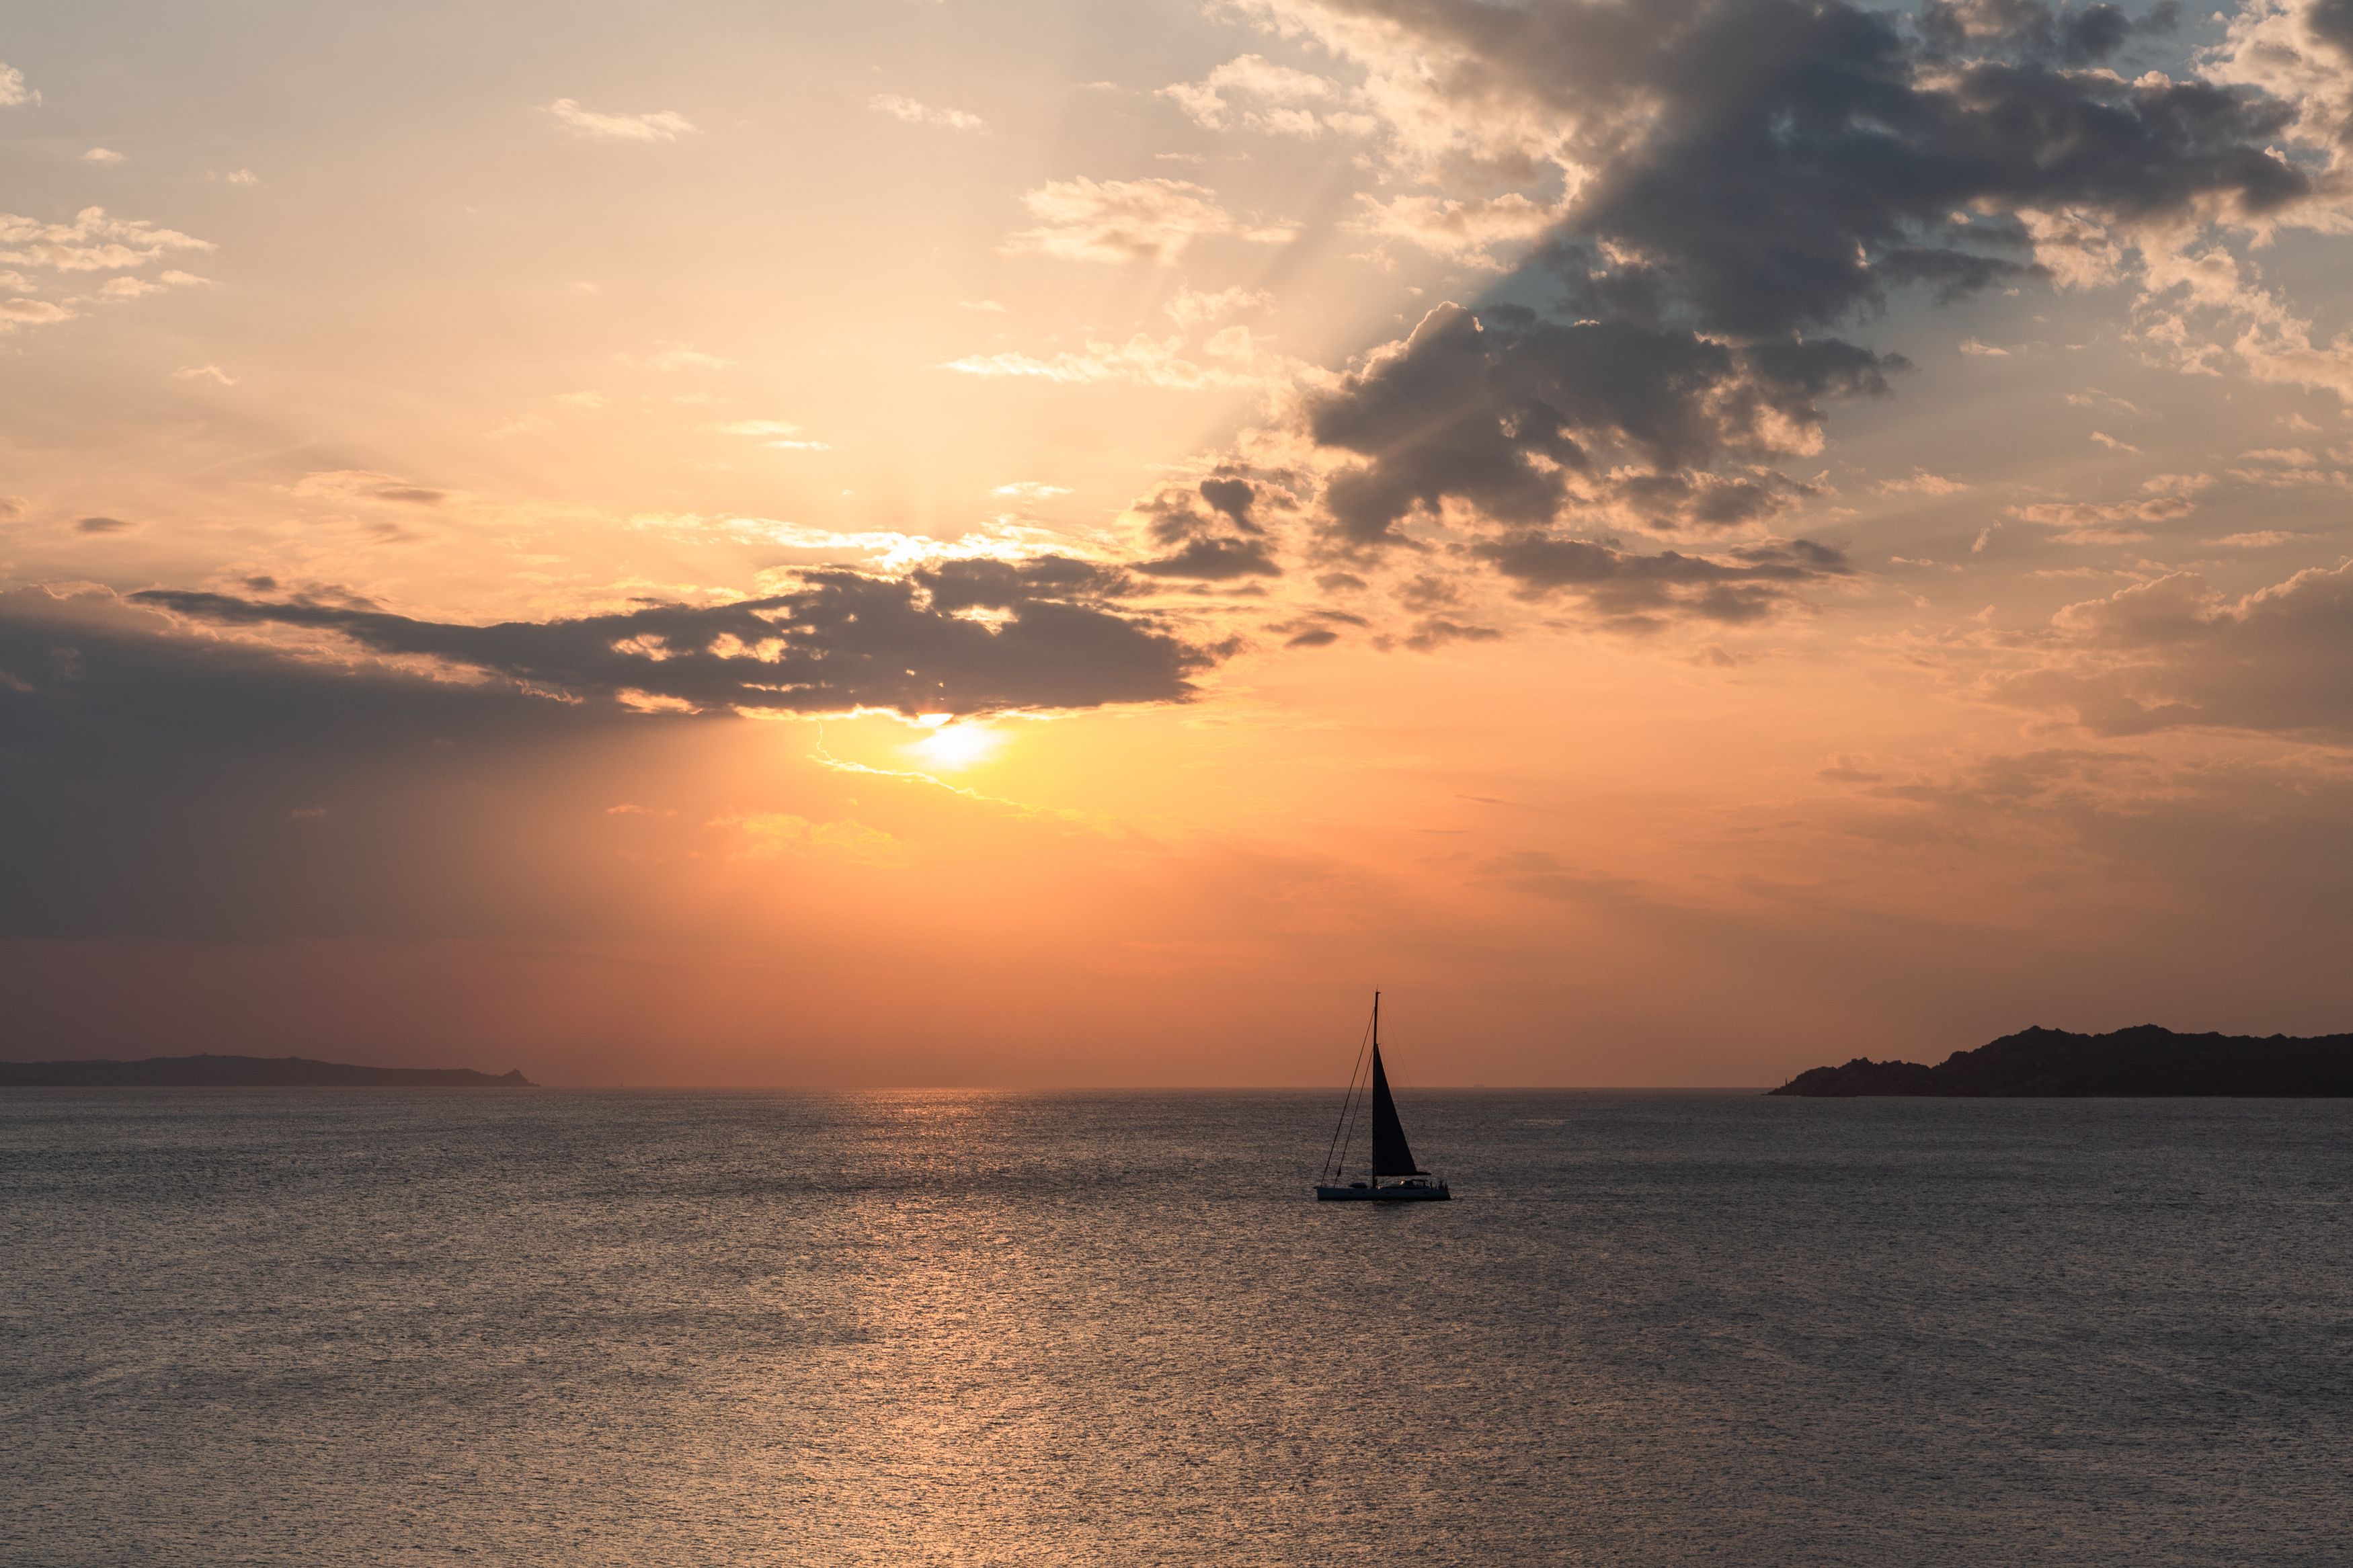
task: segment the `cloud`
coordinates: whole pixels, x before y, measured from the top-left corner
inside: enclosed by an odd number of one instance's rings
[[[1390,345],[1306,403],[1306,434],[1320,447],[1357,459],[1332,476],[1324,496],[1332,531],[1344,545],[1360,549],[1402,542],[1399,525],[1416,515],[1436,517],[1458,501],[1482,521],[1521,526],[1548,523],[1574,503],[1632,510],[1664,526],[1743,522],[1774,511],[1796,487],[1778,478],[1702,473],[1724,459],[1815,451],[1825,398],[1884,391],[1886,374],[1903,363],[1830,340],[1741,347],[1676,327],[1593,321],[1562,323],[1509,305],[1472,311],[1451,302],[1433,309],[1404,342]]]
[[[1090,342],[1082,352],[1065,351],[1047,357],[1015,352],[967,355],[940,367],[958,374],[983,377],[1029,379],[1075,384],[1125,383],[1177,389],[1231,388],[1261,385],[1264,378],[1221,365],[1203,363],[1186,358],[1182,337],[1161,340],[1139,333],[1124,344]]]
[[[1221,63],[1198,83],[1171,84],[1155,95],[1172,100],[1195,122],[1212,130],[1240,128],[1271,134],[1312,138],[1333,132],[1364,135],[1378,129],[1378,120],[1352,106],[1356,96],[1333,80],[1270,61],[1253,53]]]
[[[2333,568],[2313,568],[2252,594],[2233,598],[2192,572],[2174,574],[2063,609],[2028,646],[2037,667],[1995,676],[1989,689],[1998,700],[2019,706],[2060,710],[2096,734],[2130,735],[2168,729],[2198,728],[2305,735],[2342,743],[2353,742],[2353,562]]]
[[[1311,408],[1307,432],[1317,445],[1370,459],[1334,479],[1330,508],[1339,535],[1356,546],[1392,542],[1408,516],[1435,521],[1450,502],[1502,523],[1526,526],[1608,498],[1580,493],[1623,450],[1660,476],[1817,449],[1828,400],[1882,389],[1900,362],[1843,338],[1905,289],[1947,300],[2040,278],[2085,285],[2143,256],[2145,297],[2198,283],[2185,235],[2258,236],[2282,221],[2317,221],[2334,196],[2308,163],[2272,153],[2294,110],[2258,94],[2105,67],[2135,29],[2113,8],[2058,9],[2033,0],[1931,5],[1915,17],[1823,0],[1656,0],[1652,5],[1500,6],[1475,0],[1262,0],[1253,10],[1275,30],[1312,39],[1366,72],[1365,98],[1385,118],[1393,184],[1364,221],[1464,261],[1548,231],[1536,260],[1567,289],[1557,321],[1449,307]],[[2257,374],[2353,389],[2353,349],[2314,346],[2307,327],[2250,295],[2236,268],[2204,296],[2242,311],[2272,310],[2233,349]],[[1607,347],[1626,362],[1620,393],[1590,367]]]
[[[65,307],[50,301],[19,298],[0,300],[0,333],[11,331],[21,326],[47,324],[70,319],[74,313]]]
[[[1219,581],[1254,576],[1278,576],[1282,574],[1264,542],[1221,539],[1196,539],[1169,557],[1136,562],[1132,569],[1149,575],[1210,581]]]
[[[98,290],[100,299],[118,300],[135,299],[175,289],[207,285],[212,280],[178,269],[169,269],[150,279],[126,276],[111,279]]]
[[[138,524],[111,517],[92,515],[78,519],[72,525],[76,531],[87,535],[100,535],[133,531]]]
[[[1507,264],[1506,251],[1516,249],[1556,226],[1564,216],[1562,209],[1542,204],[1514,191],[1497,195],[1451,197],[1405,194],[1384,202],[1368,195],[1362,197],[1363,211],[1347,226],[1356,233],[1407,239],[1457,264],[1500,269]]]
[[[94,163],[106,164],[121,163],[127,161],[127,155],[117,151],[101,146],[97,146],[90,149],[80,155],[82,161]]]
[[[28,103],[38,104],[40,95],[28,89],[21,71],[0,60],[0,108],[23,106]]]
[[[891,834],[851,818],[815,822],[794,813],[734,813],[714,820],[712,826],[733,828],[740,835],[735,858],[774,859],[786,856],[828,852],[868,865],[896,865],[905,859],[905,847]]]
[[[448,500],[450,492],[374,470],[341,469],[311,472],[292,486],[290,493],[300,497],[357,500],[375,500],[429,507],[438,506]]]
[[[1942,496],[1964,492],[1970,488],[1966,482],[1923,469],[1917,469],[1909,477],[1879,481],[1873,489],[1880,494],[1914,494]]]
[[[1167,486],[1132,510],[1132,520],[1141,526],[1149,549],[1172,552],[1136,562],[1131,569],[1146,575],[1206,582],[1282,575],[1261,513],[1271,507],[1289,508],[1291,500],[1263,482],[1255,483],[1232,470],[1224,470],[1189,485]]]
[[[1164,306],[1165,313],[1181,327],[1188,329],[1241,311],[1265,309],[1272,303],[1272,294],[1263,290],[1246,290],[1236,286],[1210,293],[1203,293],[1180,285],[1177,294]]]
[[[694,369],[723,369],[730,367],[735,363],[731,359],[698,350],[688,344],[677,342],[665,342],[654,353],[642,356],[618,355],[623,363],[666,373]]]
[[[2066,501],[2027,503],[2008,508],[2008,516],[2058,531],[2057,542],[2070,543],[2116,543],[2138,542],[2149,537],[2144,531],[2118,525],[2166,523],[2189,516],[2196,508],[2195,497],[2213,484],[2211,475],[2160,475],[2144,482],[2140,498],[2108,502]]]
[[[42,934],[317,935],[357,927],[480,931],[483,913],[519,898],[563,923],[568,894],[543,902],[520,881],[515,850],[547,818],[552,789],[578,764],[554,778],[514,772],[528,759],[607,733],[658,731],[663,721],[635,718],[613,704],[561,702],[507,683],[438,680],[370,661],[296,657],[238,638],[194,634],[104,592],[58,593],[37,588],[0,591],[0,733],[7,736],[0,794],[0,931]],[[477,816],[494,777],[528,805],[488,829]],[[332,801],[341,828],[326,839],[295,812]],[[563,883],[565,865],[558,858],[528,868]]]
[[[172,373],[175,379],[189,380],[208,380],[223,386],[237,385],[237,378],[228,374],[216,364],[206,363],[202,365],[184,367]]]
[[[1003,247],[1011,254],[1037,254],[1071,260],[1113,263],[1176,260],[1196,237],[1227,235],[1261,245],[1285,242],[1296,233],[1294,226],[1249,224],[1226,212],[1213,193],[1194,183],[1154,177],[1132,181],[1081,179],[1049,183],[1024,195],[1024,204],[1039,226],[1012,236]]]
[[[2200,62],[2205,75],[2216,82],[2252,89],[2290,108],[2294,117],[2283,138],[2327,153],[2333,165],[2341,167],[2353,142],[2353,16],[2341,0],[2252,0],[2227,16],[2223,40],[2207,52]]]
[[[1525,599],[1564,595],[1576,598],[1614,630],[1655,631],[1674,618],[1740,625],[1766,619],[1799,603],[1802,589],[1852,575],[1852,570],[1841,552],[1803,539],[1744,546],[1715,557],[1670,552],[1649,555],[1633,553],[1609,542],[1563,538],[1530,530],[1470,547],[1470,554],[1493,565]]]
[[[978,116],[951,108],[931,106],[897,94],[879,94],[867,100],[869,109],[911,124],[958,131],[978,132],[987,129],[987,121]]]
[[[831,713],[863,708],[961,714],[1187,700],[1195,690],[1189,678],[1213,660],[1150,618],[1116,609],[1126,581],[1115,571],[1069,557],[1020,561],[951,560],[892,579],[830,569],[801,572],[790,591],[721,606],[657,604],[628,611],[551,621],[476,626],[434,622],[343,605],[246,599],[208,593],[155,589],[129,600],[205,626],[326,634],[354,650],[500,680],[574,700],[674,703],[702,712]]]
[[[63,271],[119,270],[147,265],[172,250],[210,251],[216,247],[210,242],[141,221],[110,218],[101,208],[94,206],[80,210],[70,224],[52,224],[14,214],[0,213],[0,263],[48,268]]]
[[[822,451],[829,449],[828,443],[804,438],[798,426],[788,422],[766,419],[735,421],[716,427],[721,433],[738,436],[764,437],[762,445],[777,450]]]
[[[668,110],[637,114],[609,114],[585,110],[575,99],[562,98],[544,107],[543,111],[575,132],[591,139],[648,142],[673,142],[689,135],[699,134],[698,128],[676,111]]]
[[[234,184],[249,186],[259,184],[259,178],[251,169],[240,167],[219,176],[224,182]]]

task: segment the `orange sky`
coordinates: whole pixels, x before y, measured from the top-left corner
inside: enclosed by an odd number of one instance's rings
[[[1336,1083],[1377,984],[1401,1084],[1760,1085],[1854,1053],[1931,1058],[2025,1025],[2318,1032],[2348,1027],[2342,960],[2353,852],[2352,346],[2342,277],[2353,52],[2325,5],[2271,0],[2168,31],[2130,13],[1959,4],[1912,16],[1754,0],[1644,7],[1262,0],[1246,5],[917,5],[681,16],[653,6],[404,10],[67,8],[0,33],[0,976],[15,1057],[234,1051],[522,1069],[543,1082],[1093,1085]]]

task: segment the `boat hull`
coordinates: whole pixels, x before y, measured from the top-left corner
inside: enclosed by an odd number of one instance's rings
[[[1443,1182],[1430,1185],[1402,1184],[1385,1187],[1317,1185],[1314,1192],[1319,1201],[1405,1202],[1417,1201],[1445,1201],[1451,1199],[1451,1194]]]

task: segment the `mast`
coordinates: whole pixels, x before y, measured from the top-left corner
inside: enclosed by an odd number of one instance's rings
[[[1379,1060],[1378,1017],[1380,994],[1377,988],[1373,1001],[1372,1022],[1371,1058],[1377,1072]],[[1368,1162],[1368,1179],[1372,1189],[1377,1189],[1379,1173],[1377,1158]]]

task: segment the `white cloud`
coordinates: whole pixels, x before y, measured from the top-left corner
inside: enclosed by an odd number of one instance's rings
[[[1272,294],[1263,290],[1247,290],[1235,287],[1210,293],[1199,292],[1181,284],[1177,293],[1164,308],[1166,314],[1182,327],[1194,327],[1241,310],[1264,309],[1272,303]]]
[[[803,438],[799,427],[792,423],[770,419],[753,419],[733,422],[714,427],[721,433],[742,437],[765,437],[762,444],[769,447],[785,450],[820,451],[829,449],[828,443]]]
[[[254,185],[259,183],[259,176],[248,168],[240,167],[219,177],[227,183],[241,185]]]
[[[635,114],[609,114],[586,110],[575,100],[565,97],[545,106],[543,110],[580,135],[596,139],[639,142],[671,142],[699,132],[698,128],[676,111],[668,110]]]
[[[153,280],[126,275],[111,279],[99,289],[99,297],[110,300],[128,300],[167,291],[172,289],[208,284],[209,279],[179,269],[172,269],[160,273]]]
[[[1004,247],[1008,253],[1035,253],[1073,260],[1121,263],[1137,260],[1175,261],[1193,239],[1204,236],[1234,236],[1253,243],[1280,243],[1293,237],[1295,225],[1260,226],[1245,222],[1227,213],[1211,191],[1194,183],[1154,177],[1133,181],[1098,181],[1084,177],[1050,183],[1027,193],[1023,201],[1040,226],[1012,236]]]
[[[2092,441],[2112,450],[2138,454],[2140,448],[2101,431],[2094,430],[2089,437]]]
[[[1379,129],[1377,119],[1352,109],[1334,110],[1326,107],[1353,100],[1355,95],[1330,79],[1275,63],[1252,53],[1224,62],[1198,82],[1172,84],[1156,94],[1176,103],[1197,123],[1216,131],[1236,126],[1271,134],[1314,137],[1331,132],[1363,135]]]
[[[82,161],[95,163],[111,164],[127,162],[127,155],[114,150],[101,146],[96,146],[86,151],[81,156]]]
[[[0,263],[49,268],[65,271],[126,269],[147,265],[172,249],[214,250],[213,243],[140,221],[110,218],[100,206],[82,209],[69,224],[48,224],[16,214],[0,213]]]
[[[28,90],[20,70],[0,62],[0,107],[15,107],[31,103],[37,105],[40,102],[39,94]]]
[[[1270,374],[1253,368],[1259,356],[1245,329],[1227,329],[1207,345],[1208,353],[1242,362],[1236,365],[1205,365],[1184,357],[1182,337],[1156,340],[1140,332],[1123,344],[1091,341],[1082,353],[1065,352],[1047,357],[1014,353],[970,355],[941,367],[964,374],[997,378],[1032,379],[1069,384],[1123,383],[1189,390],[1266,385]],[[1266,370],[1278,370],[1290,363],[1270,356]]]
[[[607,405],[608,400],[604,395],[592,391],[576,391],[555,395],[553,400],[568,406],[588,409],[601,408]]]
[[[987,121],[980,117],[956,109],[927,105],[910,98],[895,94],[878,94],[867,100],[870,110],[885,114],[907,123],[949,130],[977,132],[987,129]]]
[[[73,312],[66,308],[48,301],[20,298],[0,300],[0,332],[13,331],[20,326],[47,324],[70,319]]]
[[[2010,353],[2008,349],[1985,343],[1973,338],[1963,341],[1959,345],[1959,351],[1966,354],[1994,357],[2007,357]]]
[[[173,373],[175,378],[185,380],[209,380],[224,386],[237,385],[238,380],[216,364],[210,363],[202,365],[184,367]]]
[[[1959,493],[1971,488],[1965,482],[1922,469],[1916,469],[1911,476],[1881,481],[1873,487],[1881,494],[1917,494],[1939,496]]]
[[[995,488],[991,493],[997,496],[1028,500],[1039,500],[1073,493],[1070,488],[1039,481],[1018,481]]]
[[[666,373],[690,369],[723,369],[733,365],[733,360],[697,350],[687,344],[677,342],[664,342],[655,353],[643,356],[617,355],[623,363]]]
[[[1356,233],[1407,239],[1456,263],[1497,270],[1510,264],[1497,247],[1528,243],[1564,216],[1564,209],[1544,205],[1516,192],[1498,196],[1457,199],[1426,195],[1399,196],[1386,203],[1363,195],[1364,212],[1348,225]]]

